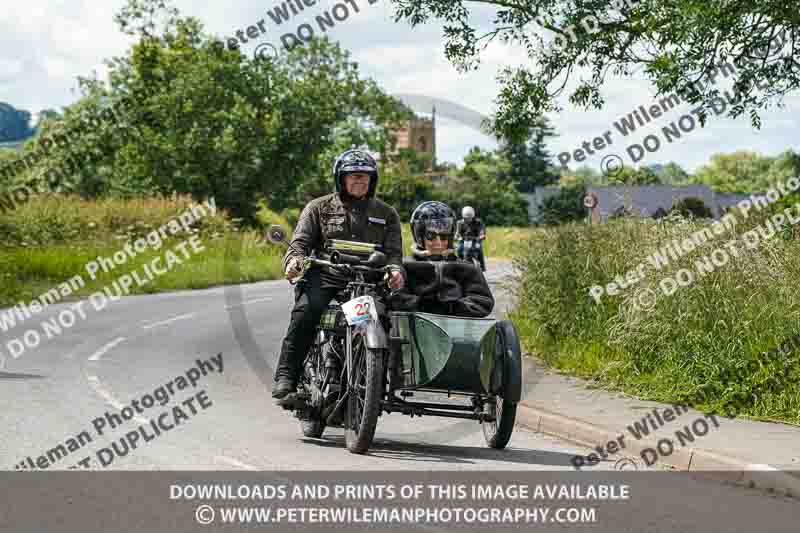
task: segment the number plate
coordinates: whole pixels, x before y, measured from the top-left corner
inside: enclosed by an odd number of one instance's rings
[[[361,296],[342,304],[341,308],[349,325],[354,325],[367,322],[371,320],[378,320],[376,307],[374,299],[370,296]]]

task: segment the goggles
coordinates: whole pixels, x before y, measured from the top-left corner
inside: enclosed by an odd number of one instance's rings
[[[444,232],[440,233],[435,231],[427,230],[424,235],[424,239],[431,241],[438,239],[444,241],[448,241],[453,234],[450,232]]]

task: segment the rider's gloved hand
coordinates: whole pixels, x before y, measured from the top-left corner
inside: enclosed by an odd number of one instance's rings
[[[397,271],[392,271],[387,274],[388,282],[389,287],[393,290],[401,290],[404,286],[404,278],[401,272]]]
[[[285,272],[285,276],[287,280],[291,281],[295,279],[302,271],[302,260],[295,257],[289,259]]]

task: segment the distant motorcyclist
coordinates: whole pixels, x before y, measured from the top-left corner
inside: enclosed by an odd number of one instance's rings
[[[494,299],[484,276],[474,265],[457,260],[453,248],[453,240],[455,225],[455,214],[445,203],[429,201],[419,205],[412,214],[410,223],[414,244],[412,250],[413,258],[404,260],[407,277],[406,289],[393,294],[389,301],[391,307],[396,310],[408,310],[464,317],[484,317],[490,314],[494,306]]]
[[[486,239],[485,226],[481,220],[477,217],[474,209],[470,206],[465,206],[462,210],[462,220],[458,221],[455,238],[459,242],[458,247],[458,258],[465,259],[464,240],[470,240],[481,243]],[[479,259],[482,271],[486,271],[483,247],[482,245],[478,250]]]
[[[391,270],[388,276],[388,285],[396,291],[405,285],[405,274],[402,265],[402,242],[400,220],[395,209],[374,197],[379,177],[377,163],[368,153],[357,150],[348,150],[339,156],[334,164],[333,173],[336,192],[313,200],[305,207],[299,218],[290,246],[283,263],[286,278],[293,281],[302,271],[302,257],[314,252],[324,256],[324,243],[331,239],[355,241],[382,245]],[[304,282],[295,288],[295,302],[274,377],[277,384],[272,393],[273,398],[282,399],[295,390],[305,356],[313,341],[315,329],[324,311],[337,292],[344,288],[348,281],[346,275],[324,268],[313,269],[306,274]]]

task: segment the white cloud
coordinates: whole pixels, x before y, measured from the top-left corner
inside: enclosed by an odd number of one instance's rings
[[[31,111],[65,105],[75,100],[76,76],[105,75],[104,59],[125,53],[130,39],[118,31],[112,17],[124,4],[124,0],[27,0],[22,3],[7,3],[0,12],[0,100]],[[485,115],[491,114],[498,88],[495,75],[504,67],[529,64],[523,49],[494,41],[483,53],[480,69],[461,73],[446,60],[440,23],[433,22],[412,28],[405,23],[393,23],[393,8],[389,0],[353,0],[360,8],[327,33],[352,52],[364,75],[373,78],[391,94],[414,93],[452,100]],[[736,120],[712,116],[704,129],[696,129],[675,143],[664,143],[656,153],[648,154],[642,163],[677,161],[690,170],[706,162],[713,153],[749,149],[774,154],[797,145],[796,136],[800,120],[800,97],[787,98],[787,109],[763,112],[764,123],[762,131],[753,130],[746,116]],[[646,134],[661,134],[661,129],[689,110],[682,106],[627,137],[620,136],[612,124],[638,106],[652,103],[654,90],[644,78],[611,80],[602,90],[607,102],[604,110],[578,109],[562,97],[564,112],[550,117],[559,136],[550,143],[551,153],[580,149],[582,143],[611,130],[614,144],[583,162],[597,169],[604,154],[619,153],[628,161],[625,151],[630,143],[641,143]],[[279,44],[281,34],[295,30],[300,23],[315,24],[315,18],[344,0],[321,0],[278,27],[266,13],[283,4],[283,0],[235,0],[229,3],[176,0],[181,13],[198,18],[209,33],[228,37],[264,19],[268,32],[242,46],[244,53],[251,53],[260,42]],[[471,146],[495,147],[493,139],[441,118],[437,142],[441,160],[459,161]],[[493,19],[493,8],[477,9],[475,20],[482,23]]]

